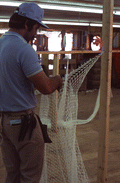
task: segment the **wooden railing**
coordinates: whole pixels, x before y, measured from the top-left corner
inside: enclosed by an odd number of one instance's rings
[[[67,59],[60,59],[61,55],[69,54],[73,55],[71,57],[71,59],[69,59],[69,68],[68,72],[72,71],[72,70],[77,68],[79,64],[80,66],[81,64],[82,58],[80,58],[82,57],[77,55],[84,54],[82,55],[87,54],[98,54],[102,52],[100,51],[83,50],[75,50],[73,51],[57,51],[59,52],[55,51],[37,51],[37,54],[41,54],[42,56],[42,63],[44,67],[44,70],[47,76],[53,75],[54,76],[59,74],[63,77],[66,72],[66,68],[65,70],[67,63]],[[86,91],[87,89],[87,77],[86,77],[80,89],[81,90],[82,90]],[[49,60],[49,54],[54,54],[54,58],[53,60]],[[112,50],[112,53],[120,53],[120,50]],[[49,64],[53,65],[53,69],[50,70],[49,68]],[[91,56],[88,57],[91,58]]]
[[[48,66],[50,64],[52,64],[51,60],[48,59],[48,55],[50,54],[54,54],[53,67],[53,76],[57,74],[60,74],[60,70],[58,69],[60,69],[59,65],[62,64],[66,64],[66,60],[63,61],[63,60],[59,58],[59,55],[66,54],[73,54],[71,55],[76,54],[89,54],[96,53],[94,54],[98,53],[101,53],[101,51],[94,51],[82,50],[78,50],[76,51],[57,51],[59,52],[51,51],[53,52],[49,51],[51,52],[47,51],[37,51],[37,54],[42,54],[43,62],[44,67],[45,71],[46,74],[49,75]],[[71,59],[71,63],[69,63],[74,65],[77,64],[75,59]]]

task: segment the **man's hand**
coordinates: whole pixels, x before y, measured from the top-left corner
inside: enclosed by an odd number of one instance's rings
[[[94,37],[97,37],[93,40],[93,44],[96,44],[97,47],[100,43],[100,51],[102,49],[103,43],[101,37],[97,36]]]
[[[57,76],[59,79],[59,85],[57,89],[59,91],[62,87],[63,83],[62,79],[60,75],[57,75]]]
[[[29,78],[29,79],[39,91],[43,94],[50,94],[54,92],[55,90],[59,90],[58,91],[62,88],[62,78],[58,75],[57,75],[53,77],[47,77],[45,73],[43,72],[45,71],[41,71],[41,72]]]

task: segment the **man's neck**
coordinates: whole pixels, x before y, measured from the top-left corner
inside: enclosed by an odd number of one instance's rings
[[[25,31],[25,29],[18,29],[10,28],[9,31],[15,32],[19,34],[23,37],[24,37]]]

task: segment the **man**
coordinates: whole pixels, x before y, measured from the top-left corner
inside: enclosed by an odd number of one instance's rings
[[[6,183],[39,183],[41,175],[43,165],[44,149],[44,141],[42,133],[38,119],[34,113],[34,108],[36,105],[36,99],[34,93],[34,89],[33,84],[42,94],[49,94],[53,92],[57,89],[58,91],[62,86],[62,80],[60,76],[50,77],[52,78],[47,77],[42,68],[39,62],[37,55],[29,43],[29,41],[33,40],[37,30],[41,26],[47,28],[49,28],[42,23],[43,11],[37,4],[33,3],[24,3],[19,6],[11,17],[9,23],[10,30],[4,34],[0,39],[0,106],[2,113],[2,127],[3,141],[1,146],[3,158],[5,164],[6,170]]]

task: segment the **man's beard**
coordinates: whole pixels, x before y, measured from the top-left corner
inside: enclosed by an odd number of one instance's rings
[[[29,39],[28,35],[27,33],[24,37],[24,38],[27,42],[28,44],[29,42],[34,40],[35,36],[33,36],[30,38]]]

